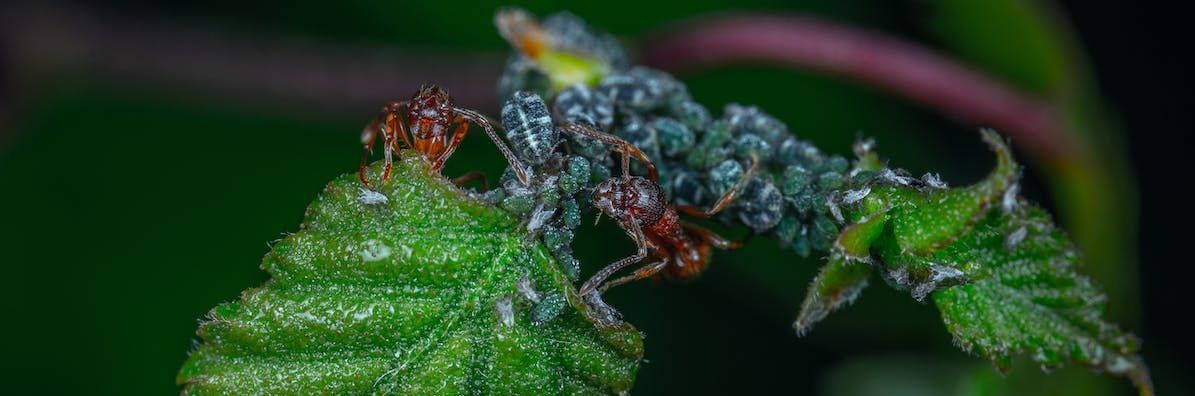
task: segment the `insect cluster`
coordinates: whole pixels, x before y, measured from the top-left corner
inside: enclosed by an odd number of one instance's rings
[[[531,182],[527,185],[520,184],[512,169],[508,168],[501,178],[501,188],[491,192],[493,198],[503,209],[524,219],[529,237],[539,237],[562,265],[565,273],[574,281],[579,278],[580,264],[572,255],[571,243],[581,218],[581,205],[594,182],[608,177],[608,173],[594,173],[589,160],[583,156],[570,154],[558,149],[562,143],[561,128],[555,125],[547,104],[537,94],[527,91],[513,93],[501,108],[501,123],[515,149],[516,156],[530,166]]]
[[[758,168],[735,201],[715,218],[724,223],[741,223],[755,233],[770,236],[805,257],[816,251],[828,251],[845,222],[839,206],[856,203],[866,195],[872,182],[945,186],[930,174],[922,180],[911,178],[901,171],[884,169],[874,158],[871,141],[861,141],[855,146],[859,159],[853,162],[841,156],[827,156],[808,142],[795,138],[784,123],[755,107],[732,104],[725,106],[720,117],[715,118],[708,109],[693,99],[684,84],[665,72],[641,66],[629,66],[622,48],[613,48],[607,34],[594,31],[573,15],[564,13],[546,17],[543,27],[551,42],[567,50],[590,55],[604,64],[609,71],[595,85],[575,84],[552,93],[547,72],[538,66],[534,58],[520,51],[511,57],[501,81],[499,92],[532,91],[551,98],[553,114],[559,123],[584,124],[615,135],[638,147],[659,170],[659,183],[672,204],[709,207],[738,181],[752,164]],[[569,139],[570,151],[589,160],[597,175],[615,166],[606,147],[582,136]],[[636,163],[635,172],[643,175],[644,169]]]
[[[677,213],[744,225],[756,234],[770,236],[805,257],[816,251],[830,252],[841,228],[847,223],[841,207],[862,201],[875,183],[945,187],[936,177],[914,178],[879,165],[869,140],[857,143],[855,163],[841,156],[827,156],[810,144],[795,138],[784,123],[755,107],[729,104],[718,118],[691,97],[685,85],[664,71],[627,64],[625,53],[609,35],[595,31],[571,14],[556,14],[539,25],[524,12],[502,12],[497,19],[502,33],[520,51],[512,57],[498,89],[505,96],[500,119],[513,151],[497,138],[485,117],[468,110],[453,108],[449,96],[438,89],[423,89],[410,101],[390,104],[366,131],[366,144],[379,134],[384,135],[388,155],[400,139],[427,158],[436,172],[460,142],[470,121],[481,125],[510,163],[500,180],[500,187],[480,196],[523,220],[528,240],[540,239],[574,282],[580,279],[580,264],[570,247],[583,212],[600,194],[607,204],[597,209],[616,219],[639,246],[639,252],[604,269],[583,285],[582,294],[605,289],[662,272],[675,280],[697,277],[709,263],[710,248],[729,249],[741,245],[679,219]],[[551,64],[575,55],[574,63],[597,62],[582,70],[599,75],[595,81],[559,86],[556,82],[575,79],[550,77]],[[604,283],[615,271],[650,257],[654,259],[632,274]],[[426,117],[420,106],[443,110]],[[548,296],[546,300],[557,301],[561,296]]]

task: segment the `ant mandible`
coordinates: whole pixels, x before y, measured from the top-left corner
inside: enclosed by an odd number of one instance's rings
[[[752,155],[752,163],[739,180],[708,210],[688,205],[673,205],[667,201],[663,191],[656,180],[630,175],[625,172],[620,176],[608,179],[594,188],[592,202],[601,212],[615,219],[639,247],[637,253],[613,263],[599,271],[584,283],[579,292],[583,297],[596,289],[602,294],[610,288],[633,281],[650,277],[665,269],[670,278],[679,280],[690,279],[700,274],[709,264],[711,257],[711,246],[721,249],[736,249],[742,246],[742,242],[728,240],[708,230],[680,220],[678,211],[695,217],[706,218],[712,217],[731,204],[754,174],[758,161]],[[644,266],[631,274],[603,283],[610,276],[623,268],[646,259],[650,253],[660,260]]]
[[[392,166],[392,154],[400,149],[397,142],[400,137],[405,145],[416,150],[430,164],[429,171],[439,173],[446,161],[458,147],[465,136],[470,122],[480,125],[506,159],[522,184],[527,186],[529,179],[523,165],[495,132],[491,123],[485,116],[475,111],[454,107],[452,98],[446,91],[435,85],[425,85],[420,88],[410,100],[389,102],[383,106],[379,115],[362,132],[361,136],[364,149],[359,170],[359,177],[362,183],[368,186],[366,178],[366,168],[373,144],[379,133],[383,136],[385,163],[381,181],[388,180]],[[477,178],[477,173],[464,176],[462,180]]]

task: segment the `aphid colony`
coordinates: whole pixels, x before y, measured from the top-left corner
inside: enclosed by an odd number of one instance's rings
[[[816,250],[827,252],[844,222],[838,206],[857,202],[865,196],[870,183],[884,182],[945,187],[937,178],[927,174],[925,181],[910,178],[901,171],[884,169],[873,157],[869,140],[855,145],[860,161],[855,164],[841,156],[828,156],[812,145],[793,136],[784,123],[754,107],[731,104],[724,107],[722,117],[714,118],[709,110],[692,99],[684,84],[665,72],[640,66],[627,66],[622,48],[611,47],[609,35],[593,30],[572,14],[562,13],[547,17],[538,36],[549,36],[544,45],[556,45],[558,50],[587,54],[609,71],[593,85],[575,84],[553,92],[542,64],[521,49],[511,57],[500,84],[500,92],[528,90],[550,95],[557,122],[582,124],[619,136],[640,149],[659,170],[659,182],[670,203],[709,208],[738,181],[753,164],[757,169],[736,200],[715,218],[726,224],[740,222],[756,233],[772,237],[806,257]],[[615,166],[601,146],[583,138],[569,140],[571,152],[587,158],[595,168]],[[527,15],[505,19],[499,14],[500,30],[534,31]],[[521,29],[503,29],[502,23],[513,18],[519,22]],[[642,175],[643,169],[637,166],[635,172]]]

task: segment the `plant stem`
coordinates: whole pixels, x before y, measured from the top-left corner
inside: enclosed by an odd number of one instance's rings
[[[982,126],[991,127],[1009,136],[1034,156],[1055,163],[1080,155],[1081,147],[1076,140],[1065,134],[1056,109],[1048,103],[1029,96],[920,45],[879,34],[806,17],[782,17],[753,14],[723,14],[682,24],[650,41],[643,48],[644,62],[654,67],[674,71],[748,61],[774,62],[851,78],[893,92],[962,120]]]

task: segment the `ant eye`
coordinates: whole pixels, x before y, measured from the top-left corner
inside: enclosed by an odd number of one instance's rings
[[[534,165],[542,164],[550,157],[559,141],[559,133],[554,126],[546,104],[538,95],[524,90],[513,95],[512,99],[505,102],[501,112],[502,126],[507,131],[506,138],[513,143],[514,149],[520,158]]]

